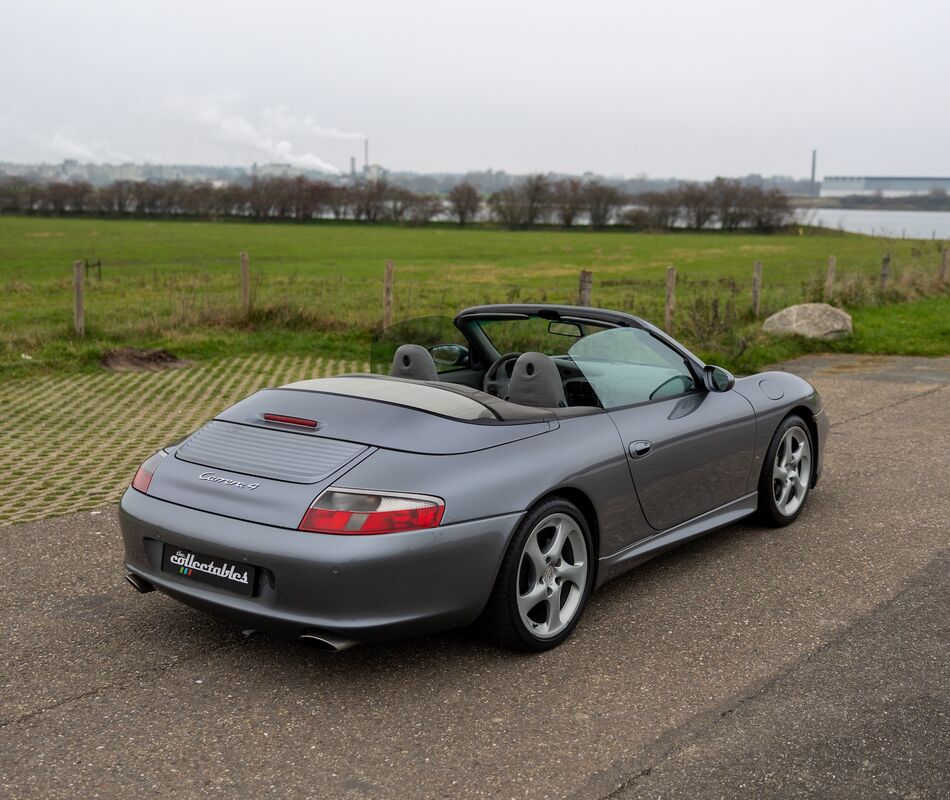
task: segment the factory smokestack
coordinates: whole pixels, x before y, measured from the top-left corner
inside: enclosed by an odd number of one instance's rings
[[[364,141],[364,171],[368,170],[369,166],[369,141],[367,137]]]
[[[812,153],[811,170],[811,188],[813,193],[816,185],[816,168],[817,150],[813,149]]]
[[[350,162],[350,174],[351,178],[355,178],[356,174],[356,157],[351,155]]]

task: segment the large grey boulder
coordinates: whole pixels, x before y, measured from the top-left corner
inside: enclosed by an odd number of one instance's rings
[[[796,334],[810,338],[835,339],[847,337],[852,334],[852,319],[848,313],[825,303],[807,303],[788,307],[767,318],[762,326],[764,331],[777,334]]]

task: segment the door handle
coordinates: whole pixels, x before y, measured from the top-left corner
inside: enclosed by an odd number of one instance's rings
[[[629,446],[629,453],[632,458],[640,458],[648,455],[651,451],[653,446],[651,442],[643,440],[639,440],[632,442]]]

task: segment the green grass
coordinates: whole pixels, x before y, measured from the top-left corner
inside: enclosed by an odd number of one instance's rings
[[[934,273],[940,243],[884,240],[807,229],[787,235],[604,232],[545,230],[518,232],[436,226],[417,228],[326,223],[304,225],[222,222],[120,221],[93,219],[0,218],[0,375],[26,374],[41,370],[93,370],[104,350],[119,346],[164,347],[185,358],[200,359],[254,352],[327,352],[337,357],[365,358],[367,334],[380,322],[382,269],[387,258],[396,262],[395,318],[436,313],[450,314],[468,304],[514,301],[574,302],[579,269],[594,270],[593,304],[627,310],[662,323],[665,267],[677,267],[677,334],[699,350],[738,368],[758,363],[769,354],[815,346],[765,340],[756,333],[747,313],[753,261],[764,264],[763,314],[815,295],[831,253],[837,257],[839,278],[856,304],[881,302],[870,287],[884,253],[889,251],[895,283],[910,275]],[[891,307],[856,311],[856,334],[847,346],[892,352],[908,346],[897,330],[927,311],[927,301],[906,307],[902,321],[890,322]],[[76,259],[102,260],[102,280],[93,273],[86,284],[86,338],[72,335],[72,262]],[[240,311],[238,252],[250,252],[255,311],[246,318]],[[933,326],[922,325],[912,337],[918,352],[945,352]],[[702,305],[711,297],[719,303],[714,309]],[[946,312],[945,299],[932,301]]]
[[[719,363],[741,373],[755,372],[765,366],[811,353],[828,352],[937,357],[950,355],[950,294],[942,295],[918,300],[875,307],[851,309],[854,334],[846,339],[831,341],[810,340],[796,336],[775,337],[767,335],[750,325],[739,328],[733,338],[746,337],[748,344],[740,354],[733,343],[725,348],[699,348],[699,355],[710,363]]]

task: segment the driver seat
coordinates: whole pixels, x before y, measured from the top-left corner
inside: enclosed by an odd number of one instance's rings
[[[389,375],[393,377],[425,381],[439,381],[437,368],[431,354],[424,348],[418,345],[407,344],[399,347],[395,353]]]
[[[550,357],[538,352],[525,352],[516,360],[508,386],[507,401],[521,405],[546,408],[567,407],[562,378],[556,364]]]

